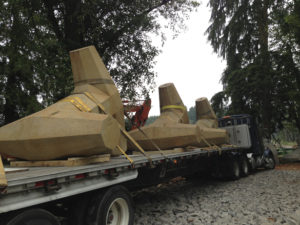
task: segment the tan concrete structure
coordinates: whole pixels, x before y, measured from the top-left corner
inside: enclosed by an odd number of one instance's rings
[[[196,125],[189,124],[187,111],[175,87],[171,82],[160,86],[159,90],[161,113],[160,117],[151,125],[141,128],[147,136],[143,135],[140,131],[136,130],[131,131],[130,134],[145,150],[153,151],[154,147],[147,137],[151,139],[162,149],[171,149],[177,147],[195,146],[200,147],[207,146],[207,143],[219,145],[226,143],[227,139],[226,130],[212,128],[212,125],[209,120],[206,126],[207,118],[213,118],[214,112],[210,110],[210,116],[208,117],[203,115],[208,109],[212,110],[207,100],[202,100],[198,101],[198,105],[197,118],[199,119]],[[134,148],[134,145],[129,147]]]
[[[218,122],[217,117],[209,102],[207,98],[203,97],[196,100],[196,117],[197,121],[196,124],[200,131],[201,137],[205,137],[205,140],[207,140],[209,144],[214,145],[220,145],[224,144],[229,143],[229,138],[227,132],[223,129],[216,129],[214,128],[218,128]],[[203,138],[202,139],[200,145],[200,146],[205,144]]]
[[[159,88],[159,96],[160,108],[161,116],[154,122],[157,123],[163,123],[161,124],[168,123],[180,123],[189,124],[189,120],[188,116],[187,111],[177,91],[173,83],[168,83],[161,85]]]
[[[126,151],[126,141],[120,134],[120,130],[119,126],[124,127],[123,106],[117,89],[95,48],[91,46],[70,52],[71,61],[75,88],[73,94],[62,100],[41,111],[0,128],[0,153],[18,158],[29,160],[48,160],[72,156],[87,156],[106,153],[115,154],[120,154],[115,149],[118,144]],[[96,104],[102,104],[109,115],[105,115]]]
[[[197,99],[196,102],[195,107],[196,105],[196,116],[197,124],[201,127],[214,128],[218,128],[218,122],[217,117],[210,104],[208,101],[208,99],[204,97]]]

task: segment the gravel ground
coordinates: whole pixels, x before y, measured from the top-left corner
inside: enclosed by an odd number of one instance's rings
[[[252,225],[281,224],[296,225],[300,224],[300,170],[280,170],[261,171],[247,177],[236,181],[200,180],[200,179],[192,181],[181,179],[137,192],[134,197],[136,206],[135,217],[135,225],[169,225],[202,224],[206,225],[215,224],[226,225],[224,224]]]

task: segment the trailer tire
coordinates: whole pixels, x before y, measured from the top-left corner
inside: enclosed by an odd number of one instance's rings
[[[242,157],[241,162],[241,175],[245,177],[249,175],[250,171],[250,167],[247,157]]]
[[[91,203],[88,213],[87,217],[89,217],[87,225],[107,225],[111,224],[118,225],[133,225],[134,212],[133,207],[133,202],[130,194],[127,189],[122,186],[116,186],[109,189],[95,197]]]
[[[47,211],[42,209],[29,209],[19,214],[9,221],[6,225],[35,225],[39,224],[46,225],[60,225],[60,223],[54,215]]]
[[[83,195],[78,198],[76,198],[74,202],[73,201],[70,207],[69,219],[68,224],[73,225],[86,225],[86,221],[88,210],[89,204],[91,200],[92,195],[90,194],[87,194]]]
[[[241,171],[239,163],[237,159],[232,159],[232,160],[229,164],[229,179],[232,180],[237,180],[239,179],[241,175]]]

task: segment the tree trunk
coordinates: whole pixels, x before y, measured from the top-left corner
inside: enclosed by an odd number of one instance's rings
[[[258,22],[259,38],[260,50],[259,55],[261,67],[261,75],[260,73],[261,81],[261,110],[263,123],[264,133],[263,135],[269,138],[273,131],[271,119],[270,115],[272,112],[272,106],[271,101],[272,97],[271,82],[272,82],[271,67],[269,51],[269,44],[268,40],[269,36],[268,27],[268,16],[269,0],[261,0],[260,3],[261,7],[258,11]]]
[[[16,75],[14,74],[9,74],[8,80],[7,80],[5,92],[4,96],[6,100],[4,107],[4,111],[3,112],[5,120],[4,119],[4,124],[7,124],[16,120],[19,119],[19,114],[17,110],[17,105],[16,92],[18,92],[18,88],[16,85]]]
[[[64,25],[65,25],[64,29],[65,37],[65,41],[66,47],[68,51],[84,47],[83,38],[83,34],[84,30],[82,25],[84,23],[79,21],[79,17],[81,9],[81,0],[65,0],[64,2],[65,8]]]

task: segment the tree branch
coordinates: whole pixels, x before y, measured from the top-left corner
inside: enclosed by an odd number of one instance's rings
[[[56,18],[55,17],[53,7],[54,6],[53,1],[45,0],[43,0],[44,5],[45,4],[47,12],[47,16],[49,21],[52,26],[55,33],[58,39],[61,40],[63,39],[63,35],[60,29],[59,28],[58,22]]]
[[[102,54],[109,48],[114,45],[118,40],[131,26],[131,25],[137,21],[143,21],[140,19],[142,18],[156,9],[157,9],[162,6],[167,4],[173,0],[163,0],[158,4],[153,6],[141,13],[135,16],[130,22],[126,23],[123,27],[112,34],[110,39],[107,42],[101,49]],[[142,23],[140,22],[139,27]]]

